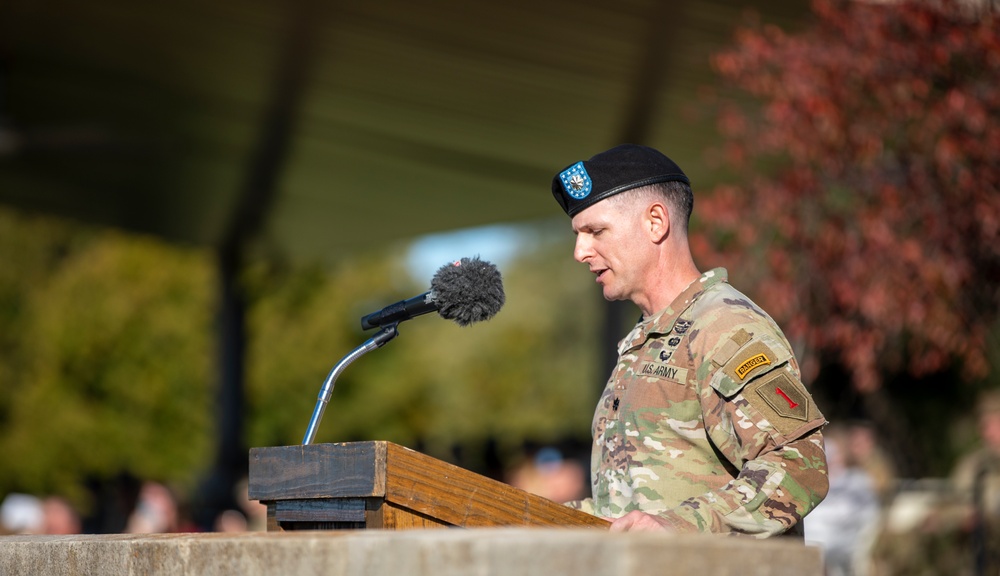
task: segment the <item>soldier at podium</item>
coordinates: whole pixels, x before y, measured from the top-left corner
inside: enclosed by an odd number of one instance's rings
[[[640,308],[643,317],[618,346],[619,358],[596,408],[593,422],[592,497],[570,505],[613,521],[612,530],[658,530],[738,534],[765,537],[786,533],[801,533],[801,520],[827,495],[828,479],[821,430],[826,421],[801,381],[797,360],[779,327],[763,310],[729,284],[724,268],[700,272],[693,261],[686,232],[694,201],[688,178],[674,162],[653,148],[624,144],[564,168],[552,180],[552,193],[571,220],[576,239],[574,258],[589,267],[607,300],[630,300]]]

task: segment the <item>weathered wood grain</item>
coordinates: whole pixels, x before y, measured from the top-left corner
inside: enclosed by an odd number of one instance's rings
[[[386,443],[386,499],[390,502],[457,526],[468,527],[507,526],[577,526],[608,527],[607,521],[562,505],[501,482],[493,480],[395,444]]]
[[[385,442],[357,442],[342,444],[322,444],[256,448],[250,449],[249,484],[249,498],[263,501],[366,496],[384,496],[385,484],[384,470]]]
[[[268,506],[268,530],[355,528],[406,529],[450,526],[467,527],[518,526],[608,528],[608,521],[573,509],[398,445],[381,440],[355,443],[256,448],[250,451],[250,498],[260,500]]]

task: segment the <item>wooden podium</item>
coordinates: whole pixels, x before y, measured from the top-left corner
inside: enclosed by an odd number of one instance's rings
[[[389,442],[370,441],[338,444],[315,444],[251,449],[249,467],[249,497],[267,505],[267,531],[331,529],[401,529],[447,527],[496,527],[500,526],[583,527],[608,528],[607,521]]]

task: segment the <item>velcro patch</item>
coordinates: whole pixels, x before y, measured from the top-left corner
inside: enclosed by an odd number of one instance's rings
[[[712,360],[715,365],[720,367],[725,364],[735,355],[737,351],[751,339],[751,335],[744,329],[740,327],[740,330],[727,339],[715,354]]]

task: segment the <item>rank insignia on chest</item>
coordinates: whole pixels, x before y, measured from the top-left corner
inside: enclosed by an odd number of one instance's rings
[[[613,406],[612,407],[613,411],[617,411],[619,407],[620,402],[620,398],[615,398],[613,402]]]

